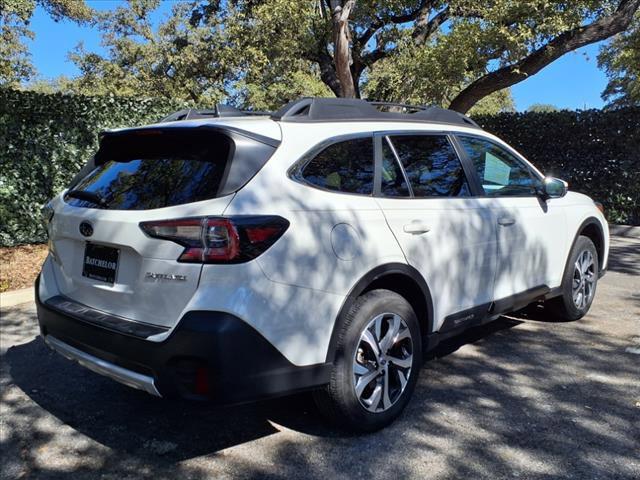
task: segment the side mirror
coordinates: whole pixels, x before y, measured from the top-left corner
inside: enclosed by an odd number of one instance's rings
[[[539,195],[545,199],[554,198],[560,198],[566,195],[568,188],[568,183],[560,179],[552,177],[545,177],[541,185],[538,189],[539,191]]]

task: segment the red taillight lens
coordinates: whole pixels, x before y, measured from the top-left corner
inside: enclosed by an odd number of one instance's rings
[[[234,217],[203,217],[146,222],[139,223],[141,228],[148,236],[173,241],[187,247],[177,260],[181,262],[200,263],[242,263],[257,257],[279,239],[289,226],[289,221],[277,216],[238,216]]]
[[[211,262],[221,261],[223,262],[237,258],[240,254],[240,237],[237,228],[231,220],[224,218],[217,219],[213,218],[209,218],[204,220],[204,242],[206,246],[203,256],[204,261]]]

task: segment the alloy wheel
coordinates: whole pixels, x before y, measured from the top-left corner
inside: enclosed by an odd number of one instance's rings
[[[406,388],[411,372],[413,357],[413,340],[409,329],[405,320],[395,313],[383,313],[373,318],[368,324],[361,334],[353,360],[353,385],[360,404],[368,411],[376,413],[386,411],[396,403]]]
[[[595,290],[596,275],[595,270],[595,260],[593,254],[588,250],[584,250],[578,257],[574,265],[574,270],[572,288],[572,294],[574,305],[581,310],[585,308],[591,301]]]

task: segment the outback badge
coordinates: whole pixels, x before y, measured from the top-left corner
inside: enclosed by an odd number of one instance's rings
[[[156,273],[150,272],[146,272],[145,279],[162,280],[187,281],[185,280],[187,279],[186,275],[172,274]]]

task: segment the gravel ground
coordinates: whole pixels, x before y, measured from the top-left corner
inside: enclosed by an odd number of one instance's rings
[[[0,478],[56,478],[71,475],[76,479],[256,477],[289,478],[513,478],[640,479],[640,239],[616,237],[612,248],[611,270],[601,281],[591,313],[579,322],[558,323],[550,321],[543,311],[503,318],[444,344],[424,366],[413,400],[400,419],[382,432],[362,437],[349,436],[326,426],[306,395],[223,409],[204,404],[156,399],[96,375],[50,352],[38,337],[33,304],[2,311],[0,349]]]

